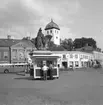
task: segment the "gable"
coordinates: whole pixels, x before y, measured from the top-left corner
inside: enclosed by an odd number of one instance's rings
[[[18,48],[22,47],[23,48],[28,47],[32,48],[31,47],[35,48],[35,46],[31,43],[26,42],[22,41],[23,42],[20,42],[10,47],[13,48]]]
[[[24,43],[20,42],[12,46],[11,47],[11,48],[16,47],[24,47]]]

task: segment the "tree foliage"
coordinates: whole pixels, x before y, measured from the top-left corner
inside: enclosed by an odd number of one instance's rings
[[[30,37],[23,37],[22,40],[30,40]]]
[[[61,40],[61,46],[65,49],[69,51],[71,51],[73,48],[73,43],[72,39],[63,39],[65,40]]]
[[[37,38],[32,38],[31,41],[35,46],[36,44],[36,42]]]
[[[76,38],[73,43],[74,48],[81,48],[85,46],[86,46],[87,43],[88,45],[93,47],[95,50],[97,48],[96,41],[92,38],[86,38],[82,37],[84,38]]]
[[[55,45],[52,41],[49,41],[48,44],[48,48],[47,49],[51,51],[64,51],[65,50],[60,44],[59,46]]]

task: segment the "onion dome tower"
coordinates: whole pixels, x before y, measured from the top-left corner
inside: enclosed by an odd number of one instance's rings
[[[53,44],[60,45],[60,28],[59,27],[56,23],[55,24],[51,18],[51,22],[46,25],[45,30],[45,34],[46,32],[45,36],[51,38],[49,40],[53,41],[55,43]]]

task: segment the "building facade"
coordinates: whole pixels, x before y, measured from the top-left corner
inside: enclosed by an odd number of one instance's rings
[[[53,51],[53,53],[61,57],[58,59],[58,66],[61,68],[69,68],[74,67],[75,68],[79,68],[87,66],[87,64],[89,61],[95,59],[92,57],[94,57],[92,53],[89,53],[77,51]]]
[[[29,54],[32,50],[36,50],[35,45],[29,40],[23,40],[18,43],[12,46],[11,47],[11,63],[23,63],[28,62],[28,58]]]
[[[98,60],[103,62],[103,53],[102,52],[94,51],[93,50],[93,55],[95,60]]]
[[[20,40],[11,39],[10,36],[11,35],[7,36],[8,37],[4,39],[0,39],[0,63],[11,63],[11,46],[14,44],[18,43]]]
[[[10,55],[10,48],[8,47],[0,47],[0,63],[10,63],[11,62]]]

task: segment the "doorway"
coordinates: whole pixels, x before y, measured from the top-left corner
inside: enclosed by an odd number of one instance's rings
[[[68,66],[66,61],[64,62],[62,62],[62,66],[65,68],[69,67]]]

